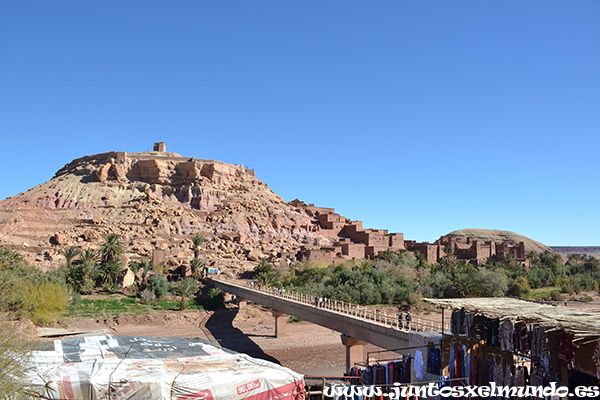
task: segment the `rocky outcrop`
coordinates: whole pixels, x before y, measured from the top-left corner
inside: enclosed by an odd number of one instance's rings
[[[209,264],[234,269],[248,269],[264,256],[276,262],[296,252],[305,243],[329,241],[309,228],[318,222],[303,210],[289,205],[255,176],[253,170],[217,161],[183,157],[175,153],[157,152],[132,153],[110,152],[84,157],[74,160],[58,171],[50,181],[0,202],[0,244],[22,252],[28,261],[43,268],[54,268],[63,260],[59,252],[66,246],[97,248],[107,233],[114,232],[120,234],[129,251],[129,259],[150,258],[155,249],[164,250],[174,266],[188,263],[193,256],[191,249],[191,236],[197,232],[208,238],[202,249],[202,256]]]

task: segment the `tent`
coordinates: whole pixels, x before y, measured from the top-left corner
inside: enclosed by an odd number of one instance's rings
[[[221,348],[201,339],[177,338],[159,338],[103,335],[59,340],[48,343],[50,348],[33,352],[34,369],[26,378],[43,398],[89,400],[103,399],[120,400],[212,400],[223,399],[272,400],[303,400],[305,392],[303,376],[279,365]]]

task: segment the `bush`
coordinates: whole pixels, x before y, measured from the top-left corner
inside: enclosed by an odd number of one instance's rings
[[[493,271],[483,268],[481,268],[475,278],[475,282],[474,284],[478,293],[478,296],[483,297],[503,297],[508,290],[508,279],[505,273],[500,270]]]
[[[564,299],[560,292],[557,290],[553,290],[550,292],[550,296],[553,301],[564,301]]]
[[[208,310],[215,310],[223,307],[224,301],[224,293],[220,289],[216,288],[211,288],[208,293],[206,298],[204,299],[203,304],[204,308]]]
[[[70,310],[71,314],[74,314],[81,303],[82,299],[80,294],[76,292],[74,293],[73,293],[70,306]]]
[[[66,309],[68,302],[67,290],[63,280],[63,285],[60,284],[60,277],[42,273],[35,268],[25,265],[13,265],[0,269],[0,311],[10,311],[17,318],[25,317],[33,320],[35,324],[45,324],[55,321]]]
[[[26,341],[21,337],[19,332],[9,322],[6,314],[0,316],[0,372],[0,398],[5,399],[13,399],[17,400],[30,398],[28,395],[30,389],[23,377],[33,368],[30,360],[31,356],[32,344]]]
[[[139,295],[141,300],[143,304],[149,304],[153,301],[157,299],[154,293],[151,289],[147,288],[143,290],[142,290]]]
[[[516,278],[509,281],[507,294],[514,297],[522,297],[526,295],[530,292],[530,287],[526,277],[520,276]]]
[[[155,274],[149,279],[148,284],[149,289],[153,292],[156,297],[160,299],[166,296],[169,292],[172,286],[163,275]]]

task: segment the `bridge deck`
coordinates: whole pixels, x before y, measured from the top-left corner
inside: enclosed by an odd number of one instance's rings
[[[383,348],[392,349],[397,349],[405,347],[426,346],[430,341],[437,342],[441,339],[441,324],[437,321],[415,318],[408,327],[399,330],[397,314],[384,314],[370,308],[333,300],[317,305],[313,297],[306,294],[286,291],[280,294],[276,289],[265,287],[251,287],[245,282],[219,277],[213,279],[214,286],[236,296],[271,308],[275,310],[337,331],[349,337],[373,344]]]

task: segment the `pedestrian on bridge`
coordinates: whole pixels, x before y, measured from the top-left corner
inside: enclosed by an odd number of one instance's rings
[[[398,316],[398,325],[399,329],[403,329],[403,314],[401,311]]]
[[[412,316],[411,316],[410,312],[407,312],[406,319],[406,326],[407,330],[410,330],[410,324],[412,320]]]

